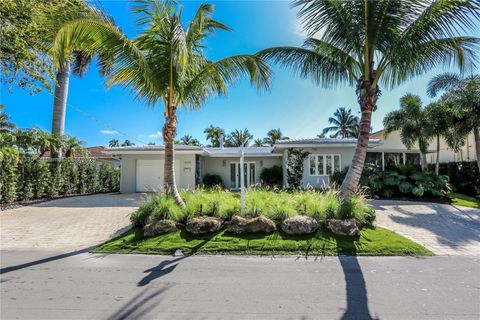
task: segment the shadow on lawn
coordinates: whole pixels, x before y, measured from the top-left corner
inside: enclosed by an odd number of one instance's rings
[[[371,320],[378,319],[372,317],[369,311],[367,289],[364,276],[356,254],[356,247],[354,241],[358,240],[358,238],[352,237],[340,237],[341,241],[338,245],[338,251],[340,255],[344,252],[348,252],[349,256],[345,256],[339,255],[339,259],[344,275],[346,287],[346,296],[347,304],[346,309],[341,318],[343,320],[353,319],[357,320]]]

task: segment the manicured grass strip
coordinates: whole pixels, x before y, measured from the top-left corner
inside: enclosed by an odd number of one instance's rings
[[[143,238],[140,229],[133,229],[93,250],[94,253],[131,253],[154,254],[171,254],[179,249],[185,254],[243,254],[262,255],[285,254],[320,255],[411,255],[415,256],[428,255],[434,255],[422,246],[386,229],[376,227],[374,228],[364,228],[359,237],[353,237],[337,236],[326,230],[319,230],[315,235],[305,236],[293,236],[287,235],[282,232],[276,232],[267,235],[263,234],[237,235],[222,231],[209,235],[194,236],[183,230],[150,238]]]
[[[458,193],[453,193],[452,196],[452,204],[460,206],[475,208],[480,208],[480,201],[473,197]]]

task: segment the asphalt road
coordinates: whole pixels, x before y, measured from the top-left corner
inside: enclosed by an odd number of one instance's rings
[[[19,251],[2,251],[1,256],[1,319],[237,319],[480,319],[480,257],[455,257],[441,256],[424,258],[404,257],[285,257],[252,257],[206,256],[183,257],[136,255],[94,255],[79,251],[65,254]]]

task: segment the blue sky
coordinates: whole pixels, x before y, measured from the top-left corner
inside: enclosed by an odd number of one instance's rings
[[[255,138],[263,138],[268,130],[279,127],[284,134],[292,138],[315,137],[328,123],[328,119],[338,107],[351,108],[356,114],[358,110],[354,87],[338,87],[334,89],[323,89],[308,81],[293,76],[288,72],[275,67],[271,91],[259,93],[245,80],[232,86],[227,97],[212,98],[200,111],[180,110],[178,114],[178,138],[189,133],[205,144],[204,129],[211,124],[222,127],[227,131],[248,128]],[[163,105],[148,108],[119,86],[105,90],[104,81],[98,74],[97,67],[93,64],[83,79],[71,77],[65,133],[76,136],[86,142],[88,146],[105,145],[113,138],[121,140],[128,139],[139,145],[152,141],[161,144],[161,130],[163,123]],[[296,9],[292,9],[288,1],[221,1],[215,2],[216,8],[214,17],[232,28],[233,32],[219,32],[208,41],[208,59],[216,59],[240,53],[253,53],[268,47],[282,45],[300,45],[305,36],[296,17]],[[20,128],[35,127],[50,131],[52,114],[53,94],[45,90],[33,96],[15,87],[11,93],[3,86],[0,99],[13,120]],[[447,69],[436,69],[423,76],[409,81],[394,90],[383,89],[377,111],[373,116],[373,129],[382,129],[382,119],[386,113],[397,108],[400,97],[408,92],[420,95],[425,104],[431,101],[425,94],[426,86],[431,77]],[[102,1],[103,8],[114,17],[116,22],[128,36],[134,37],[137,30],[134,25],[134,19],[129,10],[130,4],[126,1]],[[184,2],[184,18],[190,20],[200,2]]]

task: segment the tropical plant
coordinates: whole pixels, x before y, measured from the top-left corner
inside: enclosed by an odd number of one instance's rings
[[[162,132],[165,148],[164,177],[164,191],[175,198],[180,205],[185,206],[176,187],[173,164],[174,160],[173,146],[177,128],[177,110],[180,106],[195,109],[200,108],[208,98],[214,95],[225,95],[230,84],[244,76],[249,76],[251,83],[260,90],[269,87],[270,70],[260,57],[253,55],[236,55],[213,62],[208,60],[204,54],[206,39],[217,30],[230,30],[228,27],[212,18],[213,5],[201,4],[193,18],[188,24],[186,29],[182,23],[182,12],[174,1],[143,1],[132,7],[137,18],[137,22],[142,30],[137,38],[131,41],[107,19],[80,19],[64,26],[57,37],[68,39],[70,44],[69,51],[75,51],[75,46],[85,44],[85,38],[90,41],[92,50],[99,52],[101,64],[108,66],[108,85],[120,84],[131,89],[138,98],[151,105],[163,102],[165,109],[165,122]]]
[[[75,157],[77,153],[78,154],[84,154],[86,153],[86,149],[84,148],[85,142],[78,139],[78,138],[71,136],[65,135],[67,136],[63,136],[64,143],[65,149],[65,156],[66,158]]]
[[[476,55],[478,39],[471,36],[457,36],[465,30],[473,30],[478,20],[479,5],[477,0],[442,1],[410,0],[399,1],[387,0],[353,0],[349,1],[323,0],[294,0],[294,6],[300,7],[299,15],[310,38],[306,39],[303,47],[275,47],[260,51],[260,56],[283,65],[304,78],[310,78],[317,84],[327,87],[343,84],[356,85],[356,92],[361,112],[359,138],[349,172],[340,189],[342,199],[349,199],[356,190],[363,168],[368,145],[372,114],[376,109],[381,85],[388,88],[394,88],[409,79],[427,72],[438,66],[451,66],[454,62],[461,71]],[[321,39],[313,38],[318,34],[322,34]]]
[[[466,77],[451,73],[443,73],[433,78],[428,84],[427,93],[434,98],[439,92],[445,92],[442,99],[459,109],[460,115],[459,120],[454,128],[457,135],[460,135],[459,143],[463,144],[466,136],[473,131],[475,142],[477,165],[480,171],[480,75],[473,75]]]
[[[295,189],[299,188],[302,182],[304,169],[304,160],[308,157],[309,153],[299,149],[290,148],[292,149],[288,149],[287,172],[287,179],[288,187]]]
[[[333,132],[333,138],[354,138],[358,137],[359,129],[359,122],[358,117],[353,115],[350,108],[347,112],[347,109],[342,107],[336,110],[333,117],[329,117],[328,121],[332,126],[324,128],[322,133],[325,134]]]
[[[10,118],[8,114],[7,113],[3,111],[4,107],[1,103],[0,105],[0,133],[11,132],[12,132],[15,130],[16,126],[11,121],[10,123]]]
[[[272,146],[278,141],[281,140],[287,140],[290,138],[283,135],[280,129],[271,129],[271,130],[267,132],[267,137],[263,139],[264,144],[266,144]]]
[[[223,135],[224,138],[225,134],[225,130],[221,128],[216,126],[210,125],[209,127],[204,130],[204,132],[207,136],[206,137],[211,143],[212,148],[213,147],[220,147],[220,140]]]
[[[264,142],[265,141],[259,138],[258,138],[254,140],[252,146],[257,147],[261,147],[265,146]]]
[[[417,143],[421,154],[420,162],[423,172],[427,169],[426,153],[427,153],[429,144],[432,138],[432,132],[429,130],[427,116],[422,106],[422,102],[419,96],[411,94],[405,94],[400,100],[400,110],[392,111],[386,115],[383,122],[385,130],[384,132],[385,138],[394,131],[400,131],[400,137],[403,144],[410,150]]]
[[[456,137],[457,130],[453,129],[456,127],[456,120],[458,117],[458,109],[452,107],[446,103],[442,102],[435,102],[427,105],[424,111],[427,123],[427,130],[429,131],[429,135],[435,137],[436,141],[436,156],[435,173],[439,175],[440,151],[440,138],[443,137],[449,147],[455,150],[458,148],[455,142],[459,140]]]
[[[109,141],[109,147],[119,147],[120,145],[118,139],[113,139]]]
[[[253,139],[253,135],[249,133],[248,129],[240,130],[236,129],[230,133],[227,137],[225,144],[226,146],[231,147],[245,147],[249,146],[250,141]]]
[[[127,146],[134,146],[135,144],[129,140],[127,138],[121,145],[122,147]]]
[[[185,135],[177,142],[179,142],[178,144],[186,145],[197,146],[201,146],[199,140],[190,135]]]

